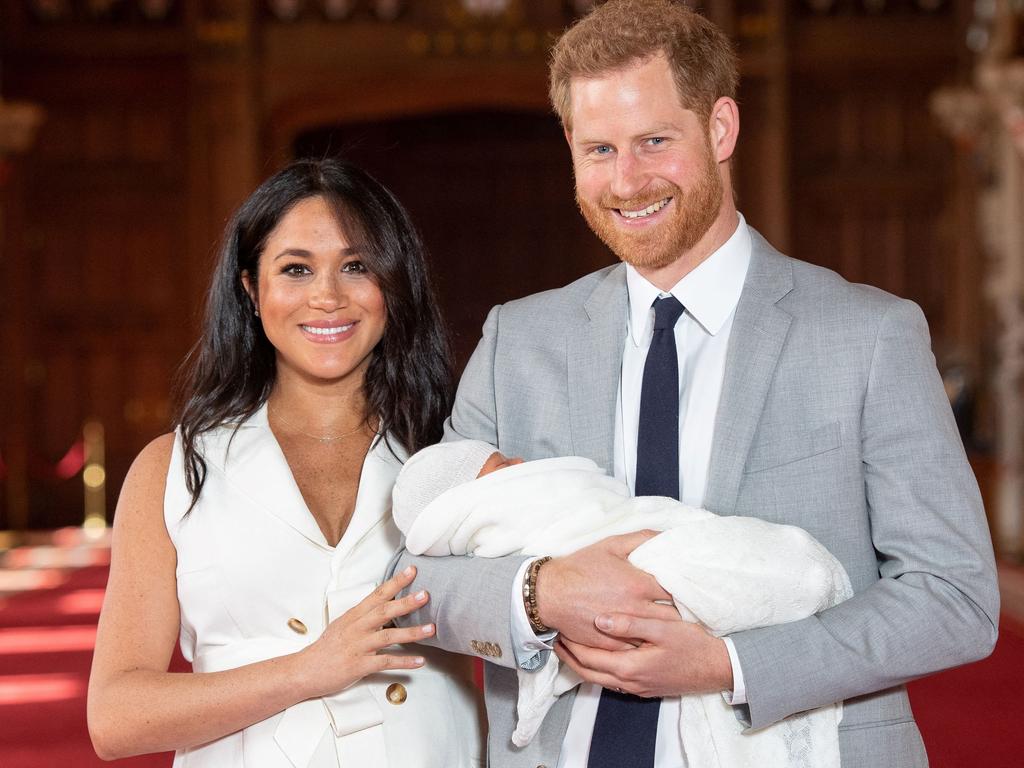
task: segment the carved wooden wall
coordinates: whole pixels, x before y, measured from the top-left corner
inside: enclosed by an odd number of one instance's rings
[[[977,284],[949,284],[958,271],[954,206],[956,170],[953,157],[929,108],[930,94],[958,71],[968,53],[960,35],[961,25],[951,5],[939,5],[928,12],[914,6],[875,16],[840,11],[826,16],[805,10],[795,14],[790,27],[790,84],[791,230],[794,234],[793,255],[834,268],[849,279],[869,283],[919,302],[930,321],[933,334],[952,353],[976,340],[977,326],[965,328],[956,296],[960,291],[977,298]]]
[[[52,477],[55,462],[80,438],[82,422],[95,417],[106,426],[108,472],[116,488],[132,457],[144,441],[163,429],[168,419],[167,383],[187,341],[181,332],[194,305],[181,274],[188,269],[185,254],[187,113],[181,109],[187,98],[184,62],[145,60],[91,62],[84,73],[76,57],[39,56],[5,68],[5,91],[33,94],[49,113],[22,185],[21,231],[11,232],[4,252],[3,277],[6,295],[19,297],[21,345],[4,364],[25,408],[0,419],[19,419],[29,440],[27,452],[30,489],[29,526],[44,527],[81,522],[82,483]]]
[[[469,111],[442,115],[340,126],[301,135],[296,144],[296,155],[317,157],[333,151],[342,152],[389,186],[408,208],[430,250],[431,264],[446,317],[454,331],[458,360],[466,361],[476,344],[483,318],[492,305],[565,283],[615,260],[586,226],[576,209],[571,192],[571,163],[557,121],[547,114],[532,112]]]
[[[108,429],[109,507],[129,463],[145,442],[168,427],[168,381],[196,333],[196,319],[214,248],[225,220],[256,182],[296,154],[344,149],[397,190],[425,234],[463,362],[476,340],[485,312],[495,302],[563,282],[612,260],[575,213],[567,152],[546,102],[546,45],[589,0],[312,0],[0,0],[0,88],[7,97],[27,97],[45,106],[50,116],[25,169],[23,213],[7,236],[0,267],[6,311],[24,334],[18,350],[4,349],[5,397],[24,399],[27,452],[41,465],[59,458],[87,417],[99,417]],[[982,331],[970,312],[977,290],[968,256],[947,222],[957,170],[927,113],[927,95],[936,84],[954,80],[961,62],[963,0],[709,0],[705,11],[735,36],[743,59],[742,136],[737,163],[741,207],[750,222],[788,252],[920,301],[940,342],[975,352]],[[31,525],[45,527],[75,522],[80,514],[80,484],[31,478]],[[5,432],[13,417],[0,411],[0,452]],[[0,507],[0,528],[11,523]]]

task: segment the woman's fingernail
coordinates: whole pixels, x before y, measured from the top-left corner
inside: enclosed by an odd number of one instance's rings
[[[425,590],[421,590],[416,592],[414,597],[416,601],[420,602],[426,600],[427,594]]]
[[[420,656],[414,658],[414,663],[417,665],[422,665],[426,662],[425,661],[424,657]]]
[[[429,635],[433,633],[434,629],[434,624],[426,624],[421,627],[422,633],[425,635]]]
[[[414,567],[410,565],[405,568],[402,572],[402,575],[408,577],[414,575]]]

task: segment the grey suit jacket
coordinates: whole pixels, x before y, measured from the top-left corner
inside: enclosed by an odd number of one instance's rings
[[[753,230],[753,255],[733,324],[713,442],[705,506],[722,515],[748,515],[804,527],[846,566],[856,595],[851,600],[806,620],[732,635],[746,684],[749,705],[737,708],[737,717],[755,729],[797,712],[845,699],[840,739],[844,768],[919,767],[928,763],[903,684],[910,679],[987,656],[996,641],[998,595],[991,543],[977,485],[968,464],[933,359],[925,320],[917,305],[869,287],[847,283],[835,273],[781,255]],[[493,308],[462,380],[447,434],[490,441],[507,454],[533,459],[575,453],[611,469],[617,387],[626,327],[627,295],[623,265],[590,274],[570,285]],[[454,652],[488,656],[485,670],[490,763],[498,768],[555,766],[571,708],[571,693],[555,705],[534,743],[519,751],[510,744],[517,699],[509,615],[513,575],[522,559],[429,558],[403,554],[395,564],[418,566],[417,585],[429,589],[432,601],[410,621],[438,623],[435,643]]]

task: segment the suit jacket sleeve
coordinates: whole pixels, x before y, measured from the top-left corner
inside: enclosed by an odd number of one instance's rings
[[[879,564],[880,579],[848,601],[803,621],[732,634],[747,688],[748,709],[738,708],[741,721],[757,729],[800,711],[898,685],[919,676],[982,658],[994,648],[999,603],[993,554],[982,503],[934,363],[924,316],[915,304],[902,300],[892,303],[880,323],[871,363],[862,415],[861,450],[872,541]]]
[[[525,557],[519,556],[492,558],[414,556],[402,549],[391,563],[389,574],[413,564],[419,570],[411,590],[426,589],[431,598],[423,608],[396,621],[401,627],[432,622],[436,624],[436,636],[425,643],[454,652],[479,656],[493,663],[511,668],[517,666],[511,639],[511,618],[509,614],[514,577]],[[499,441],[494,390],[494,357],[501,306],[492,308],[484,325],[482,337],[462,376],[452,416],[445,424],[445,439],[477,439],[496,445]]]

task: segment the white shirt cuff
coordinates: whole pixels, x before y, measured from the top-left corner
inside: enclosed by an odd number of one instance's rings
[[[512,647],[518,666],[524,669],[533,669],[544,663],[539,654],[544,651],[551,651],[557,632],[551,632],[540,635],[535,634],[529,622],[522,596],[522,588],[528,567],[539,558],[532,558],[524,561],[515,575],[511,596],[510,617]]]
[[[744,679],[738,656],[733,641],[727,637],[722,638],[726,646],[729,656],[732,669],[733,679],[733,690],[731,693],[727,692],[723,692],[723,697],[728,704],[735,706],[747,704],[747,700]]]

